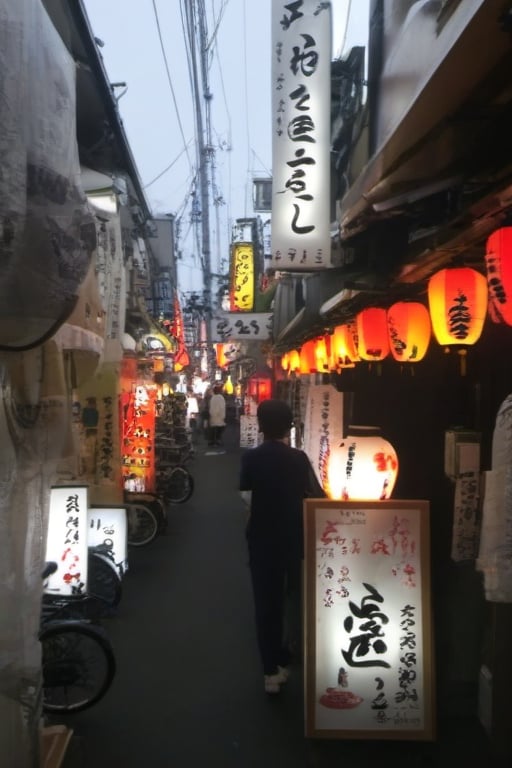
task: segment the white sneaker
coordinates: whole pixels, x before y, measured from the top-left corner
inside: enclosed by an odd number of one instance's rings
[[[278,666],[278,672],[273,675],[264,675],[264,684],[265,692],[271,694],[276,694],[280,692],[280,688],[281,684],[286,683],[289,677],[289,670],[286,668]]]

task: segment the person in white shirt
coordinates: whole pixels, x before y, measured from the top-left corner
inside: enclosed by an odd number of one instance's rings
[[[197,435],[198,427],[199,406],[197,398],[192,389],[189,389],[187,396],[187,423],[191,436],[193,443]]]
[[[226,406],[226,402],[221,392],[220,386],[216,385],[213,389],[213,394],[209,403],[209,426],[210,428],[209,445],[220,446],[222,434],[225,426]]]

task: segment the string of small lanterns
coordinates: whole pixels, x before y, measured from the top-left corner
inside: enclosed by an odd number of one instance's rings
[[[381,307],[369,307],[358,313],[354,319],[334,328],[333,332],[308,340],[298,349],[287,352],[281,359],[281,367],[288,373],[306,374],[333,371],[339,372],[362,361],[379,362],[390,356],[399,363],[412,364],[420,362],[426,356],[432,337],[448,351],[456,350],[460,357],[460,371],[463,376],[466,372],[466,351],[480,339],[487,315],[493,322],[512,325],[512,227],[502,227],[491,234],[487,240],[485,258],[486,274],[466,266],[441,269],[427,281],[428,307],[417,301],[400,301],[385,309]]]

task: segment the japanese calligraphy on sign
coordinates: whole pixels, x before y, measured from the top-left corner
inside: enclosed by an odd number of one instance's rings
[[[237,243],[232,244],[231,249],[230,270],[231,274],[230,279],[230,310],[236,312],[244,312],[251,311],[254,306],[255,280],[254,247],[252,243]]]
[[[341,502],[332,500],[305,500],[305,590],[306,642],[305,674],[306,680],[306,735],[326,737],[429,740],[434,738],[431,631],[428,520],[428,501]]]
[[[256,448],[260,441],[260,434],[256,415],[241,414],[240,419],[240,448]]]
[[[320,484],[325,488],[328,480],[327,470],[332,446],[338,445],[344,434],[343,408],[344,402],[344,395],[331,384],[325,385],[310,385],[307,395],[304,423],[304,449],[310,458]]]
[[[294,271],[320,269],[330,265],[330,109],[331,3],[318,0],[272,0],[272,142],[273,164],[272,221],[272,264],[277,270]]]
[[[100,552],[109,558],[118,573],[120,578],[124,576],[128,569],[127,542],[127,522],[126,507],[93,507],[88,510],[87,517],[87,541],[89,547],[99,547]]]
[[[243,315],[236,313],[218,312],[212,318],[211,333],[212,343],[218,343],[233,340],[265,340],[270,338],[272,333],[273,313],[244,313]]]
[[[57,570],[49,578],[45,587],[46,593],[62,596],[69,596],[85,594],[87,587],[87,564],[88,560],[87,523],[88,486],[53,486],[50,492],[50,505],[45,558],[46,562],[57,562]]]

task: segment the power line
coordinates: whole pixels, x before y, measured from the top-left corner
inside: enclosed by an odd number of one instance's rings
[[[186,152],[190,168],[192,169],[192,164],[188,152],[188,144],[185,138],[184,132],[177,103],[171,76],[169,67],[162,36],[158,12],[156,4],[156,0],[152,0],[153,9],[162,53],[168,80],[171,92],[176,113],[177,119],[181,134],[185,152]]]
[[[168,171],[172,168],[181,156],[187,151],[188,147],[193,140],[189,140],[188,144],[184,147],[172,162],[155,177],[151,181],[144,185],[144,189],[146,189],[159,179]]]

